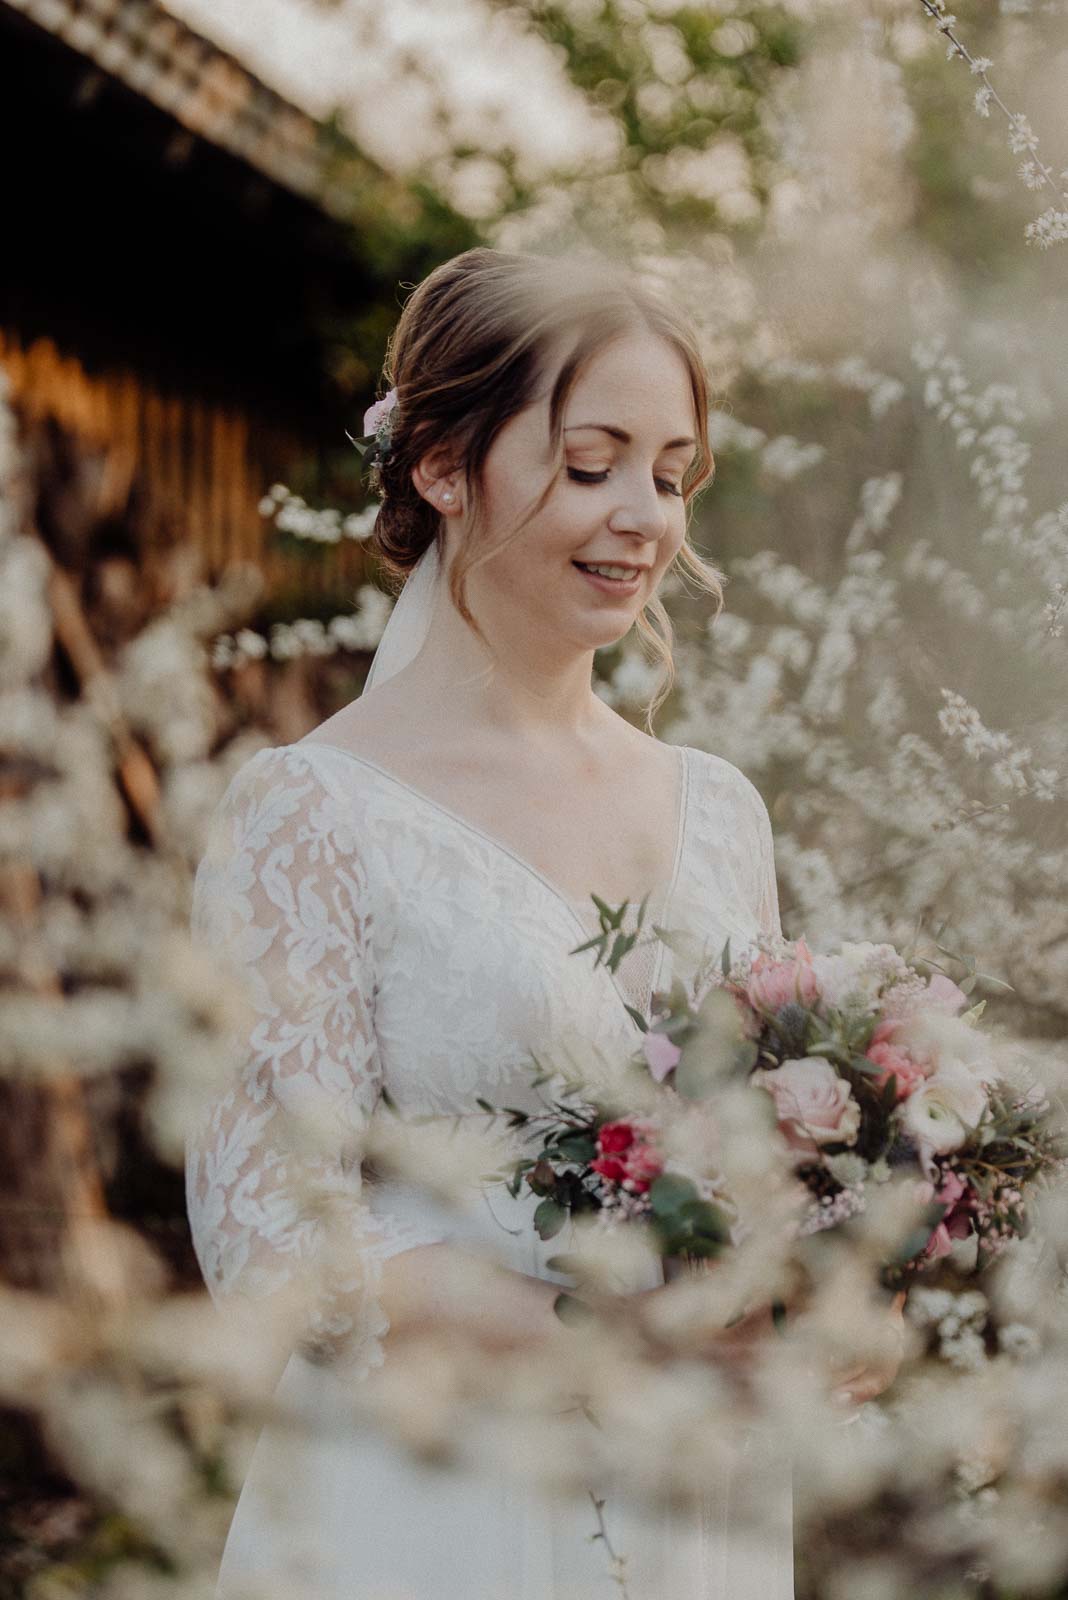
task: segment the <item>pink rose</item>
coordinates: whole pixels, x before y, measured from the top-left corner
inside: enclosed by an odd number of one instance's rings
[[[934,1047],[915,1026],[915,1016],[910,1014],[900,1018],[889,1011],[874,1029],[867,1053],[874,1061],[880,1058],[872,1055],[873,1046],[891,1045],[897,1055],[904,1057],[920,1070],[924,1077],[928,1076],[935,1070],[936,1060]],[[918,1079],[910,1081],[909,1094],[916,1088]]]
[[[648,1030],[643,1037],[643,1052],[651,1074],[657,1082],[663,1083],[669,1073],[674,1069],[681,1057],[681,1048],[662,1031]]]
[[[954,1017],[968,1004],[968,998],[958,986],[943,974],[934,974],[928,979],[926,988],[918,994],[904,985],[896,985],[888,990],[883,1001],[884,1020],[888,1026],[905,1026],[918,1017],[933,1014]]]
[[[757,1071],[753,1076],[772,1096],[781,1129],[791,1150],[810,1156],[819,1155],[819,1146],[832,1143],[854,1144],[860,1127],[861,1111],[848,1083],[824,1057],[814,1056],[782,1062],[778,1069]]]
[[[955,1016],[968,1004],[968,998],[957,984],[943,974],[933,974],[928,980],[927,993],[920,1005],[922,1009],[934,1010]]]
[[[927,1069],[886,1040],[876,1041],[873,1035],[873,1041],[867,1049],[866,1058],[881,1069],[879,1075],[872,1080],[875,1087],[882,1089],[893,1075],[896,1079],[896,1097],[899,1102],[908,1097],[927,1075]]]
[[[746,987],[747,996],[751,1004],[773,1012],[783,1005],[796,1001],[804,1005],[811,1005],[819,998],[820,989],[812,964],[812,957],[803,937],[796,941],[793,958],[777,961],[761,951],[753,961]]]

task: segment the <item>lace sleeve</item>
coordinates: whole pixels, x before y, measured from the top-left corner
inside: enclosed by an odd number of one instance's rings
[[[246,1020],[235,1032],[230,1070],[187,1141],[186,1187],[194,1244],[206,1283],[218,1302],[234,1295],[257,1299],[283,1291],[297,1292],[308,1354],[331,1352],[365,1372],[384,1360],[380,1340],[390,1327],[377,1295],[382,1258],[446,1235],[373,1213],[363,1189],[362,1139],[384,1088],[374,1030],[374,921],[370,892],[357,848],[352,804],[339,802],[320,781],[305,754],[282,747],[259,751],[238,770],[216,808],[194,884],[191,929],[234,974],[247,1000]]]
[[[749,779],[740,773],[752,831],[750,843],[752,854],[752,900],[761,933],[782,936],[772,829],[768,808],[759,791]]]

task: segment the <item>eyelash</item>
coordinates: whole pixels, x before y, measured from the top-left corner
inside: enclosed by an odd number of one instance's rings
[[[570,477],[575,481],[587,484],[603,483],[607,478],[607,470],[601,473],[584,472],[580,469],[569,467],[568,472]],[[674,497],[682,498],[682,488],[662,479],[656,479],[657,482],[665,492]]]

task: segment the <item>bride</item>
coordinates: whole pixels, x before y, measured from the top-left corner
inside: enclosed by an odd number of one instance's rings
[[[437,1472],[346,1413],[346,1395],[388,1371],[390,1351],[411,1327],[454,1321],[487,1346],[541,1347],[569,1336],[552,1308],[564,1280],[545,1264],[562,1243],[539,1240],[530,1222],[536,1197],[498,1187],[467,1215],[437,1207],[413,1184],[362,1175],[358,1143],[383,1096],[400,1117],[470,1113],[477,1099],[532,1106],[529,1059],[567,1037],[623,1058],[641,1036],[627,1005],[648,1016],[653,995],[731,941],[779,929],[770,819],[755,787],[722,757],[664,743],[624,721],[592,691],[593,654],[638,626],[667,659],[671,632],[656,591],[679,568],[721,603],[721,575],[686,543],[688,501],[713,470],[707,442],[708,386],[694,334],[679,313],[620,269],[477,248],[441,265],[409,296],[391,345],[376,463],[382,501],[373,541],[388,570],[407,577],[362,695],[294,745],[261,750],[239,769],[218,806],[195,884],[193,925],[246,979],[253,1017],[232,1076],[189,1141],[186,1184],[194,1239],[206,1282],[221,1305],[250,1304],[308,1285],[306,1331],[287,1362],[275,1401],[300,1430],[277,1417],[261,1433],[227,1541],[218,1593],[390,1600],[589,1600],[618,1594],[587,1501],[548,1500],[479,1462]],[[743,1454],[689,1515],[627,1513],[610,1534],[626,1554],[632,1600],[789,1600],[793,1595],[790,1462]],[[638,944],[614,971],[570,950],[599,929],[591,892],[614,905],[649,895],[649,919],[686,933],[681,945]],[[732,1515],[740,1473],[759,1474],[766,1520],[757,1537]],[[475,1258],[488,1263],[476,1298],[449,1293],[456,1272]],[[768,1331],[761,1311],[722,1340],[723,1357]],[[877,1374],[850,1374],[855,1400],[884,1387]],[[634,1292],[654,1297],[665,1281],[660,1269]]]

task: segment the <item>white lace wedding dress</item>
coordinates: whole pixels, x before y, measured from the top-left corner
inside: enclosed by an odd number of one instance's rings
[[[473,1110],[476,1097],[533,1107],[529,1059],[563,1039],[626,1056],[641,1037],[625,1001],[648,1016],[652,993],[718,955],[728,935],[735,950],[759,929],[779,931],[770,821],[759,792],[733,764],[680,745],[676,845],[671,883],[650,910],[664,926],[686,933],[685,956],[658,944],[631,951],[614,975],[590,953],[568,954],[598,927],[593,902],[580,907],[503,843],[363,756],[311,740],[259,751],[237,771],[215,813],[194,891],[193,929],[245,973],[255,1013],[230,1090],[215,1103],[187,1149],[188,1206],[202,1272],[214,1297],[268,1295],[316,1256],[320,1223],[296,1203],[299,1153],[284,1135],[291,1118],[331,1119],[337,1146],[311,1176],[351,1213],[353,1250],[337,1285],[362,1307],[351,1332],[354,1359],[342,1370],[292,1354],[279,1388],[278,1401],[306,1421],[303,1431],[272,1421],[260,1435],[230,1531],[218,1591],[229,1600],[245,1595],[355,1600],[619,1600],[590,1499],[550,1500],[475,1459],[457,1472],[422,1464],[378,1430],[353,1425],[345,1389],[381,1372],[386,1321],[375,1296],[377,1262],[399,1251],[447,1238],[480,1243],[511,1268],[565,1284],[544,1262],[565,1247],[563,1234],[543,1244],[530,1225],[536,1197],[485,1189],[469,1215],[446,1212],[400,1181],[364,1181],[350,1154],[385,1091],[399,1113],[452,1115]],[[790,1463],[749,1437],[693,1513],[649,1512],[612,1501],[605,1513],[612,1545],[626,1556],[631,1600],[793,1600]],[[756,1535],[731,1510],[756,1473],[767,1521]]]

